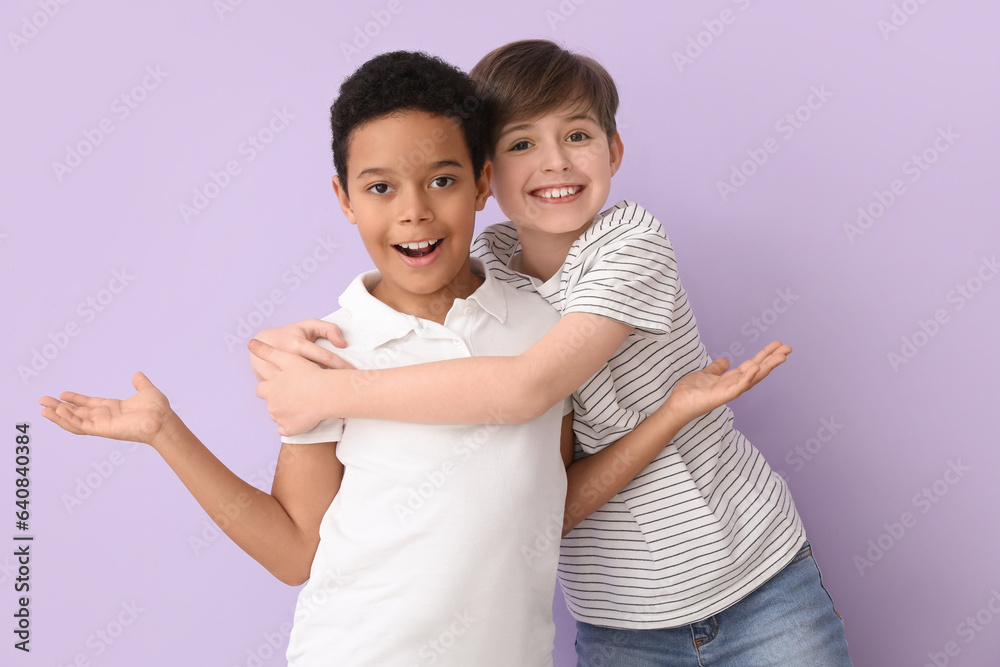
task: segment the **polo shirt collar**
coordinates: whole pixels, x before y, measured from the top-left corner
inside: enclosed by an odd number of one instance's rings
[[[412,315],[402,313],[393,309],[370,294],[370,290],[380,281],[381,275],[376,269],[360,275],[354,279],[339,299],[340,306],[350,315],[355,324],[351,343],[374,348],[393,340],[401,339],[411,332],[422,332],[432,323]],[[479,259],[470,257],[470,265],[474,273],[483,277],[485,282],[465,301],[474,301],[482,310],[502,323],[506,321],[507,307],[501,284],[485,267]]]

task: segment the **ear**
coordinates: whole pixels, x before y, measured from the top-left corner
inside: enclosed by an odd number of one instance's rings
[[[610,163],[610,168],[612,177],[621,166],[623,158],[624,148],[620,133],[616,130],[614,134],[610,139],[609,143]]]
[[[491,194],[490,182],[492,175],[492,162],[487,159],[484,163],[479,179],[476,182],[477,193],[476,200],[476,210],[481,212],[484,208],[487,200]]]
[[[357,224],[356,217],[354,212],[347,192],[342,185],[340,181],[339,176],[335,175],[332,180],[333,189],[334,189],[341,209],[351,224]]]

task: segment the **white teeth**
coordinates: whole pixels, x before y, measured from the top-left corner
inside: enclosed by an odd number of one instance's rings
[[[577,190],[575,187],[562,187],[560,188],[553,188],[542,191],[539,195],[544,198],[559,198],[575,194]]]
[[[442,239],[438,239],[433,241],[425,241],[417,242],[396,244],[400,247],[412,250],[416,250],[428,248],[430,246],[438,243]]]

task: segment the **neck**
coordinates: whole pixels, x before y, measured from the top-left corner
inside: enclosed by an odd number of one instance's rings
[[[467,265],[455,278],[442,288],[432,292],[420,294],[410,292],[403,295],[395,294],[382,280],[369,291],[373,296],[398,312],[443,324],[448,313],[456,299],[465,299],[477,290],[485,280],[474,273]]]
[[[519,231],[520,251],[520,260],[517,270],[521,272],[544,281],[548,280],[559,271],[564,263],[570,249],[583,230],[578,230],[562,234],[551,234],[528,229]]]

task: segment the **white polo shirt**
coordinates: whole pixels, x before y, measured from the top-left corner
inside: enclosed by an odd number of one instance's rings
[[[554,626],[551,614],[566,485],[558,438],[565,405],[559,404],[538,419],[524,424],[503,424],[503,415],[486,425],[424,425],[382,420],[326,420],[308,433],[284,441],[298,443],[338,441],[337,454],[345,469],[341,487],[320,525],[321,539],[308,582],[299,594],[287,657],[293,667],[399,666],[528,667],[552,665]],[[369,295],[380,274],[372,271],[357,278],[340,298],[341,309],[324,319],[339,325],[350,347],[335,351],[358,368],[381,368],[478,355],[517,355],[532,345],[558,320],[558,313],[536,295],[514,289],[486,274],[484,284],[467,299],[456,299],[442,325],[398,312]],[[473,260],[474,271],[484,272],[479,260]]]

